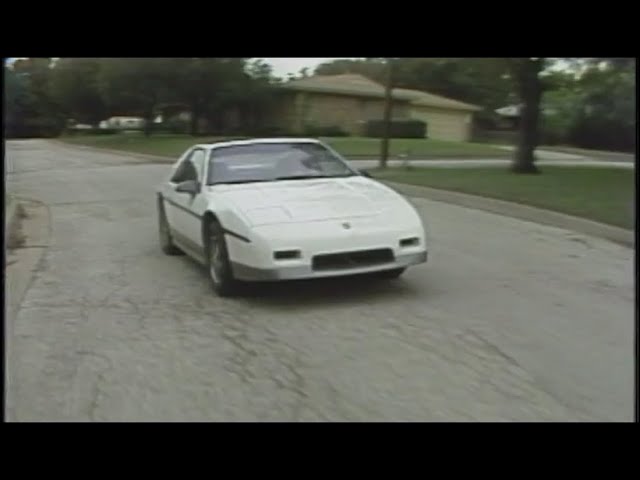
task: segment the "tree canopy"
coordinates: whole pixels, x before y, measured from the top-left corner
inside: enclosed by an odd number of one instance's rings
[[[191,123],[184,129],[193,134],[232,130],[231,122],[239,133],[249,133],[262,125],[264,117],[276,100],[274,88],[281,80],[274,78],[271,67],[260,59],[238,58],[58,58],[27,58],[5,65],[6,118],[5,134],[18,136],[32,134],[56,135],[69,119],[93,125],[113,115],[141,116],[148,120],[147,125],[167,105],[181,105],[191,113]],[[634,151],[635,144],[635,58],[592,58],[530,59],[488,58],[395,58],[394,64],[393,86],[425,91],[481,106],[483,110],[474,115],[476,127],[491,129],[495,124],[495,109],[514,104],[523,104],[524,85],[538,85],[528,93],[541,89],[538,98],[532,97],[540,110],[527,129],[540,126],[540,131],[529,139],[529,143],[564,143],[582,147]],[[386,61],[381,58],[341,59],[319,65],[313,73],[303,69],[296,77],[321,74],[359,73],[384,85],[386,81]],[[208,125],[202,132],[200,119]]]

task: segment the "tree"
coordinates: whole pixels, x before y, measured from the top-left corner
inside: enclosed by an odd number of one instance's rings
[[[60,58],[52,69],[51,88],[52,97],[61,113],[82,123],[96,124],[107,116],[105,103],[99,89],[100,60],[88,58]]]
[[[387,58],[387,75],[385,83],[385,100],[383,124],[383,137],[381,143],[381,149],[380,168],[385,169],[387,165],[391,128],[393,99],[392,95],[394,83],[394,67],[395,61],[391,58]]]
[[[520,128],[518,141],[511,169],[514,173],[540,173],[535,164],[534,152],[538,144],[538,127],[540,112],[540,106],[543,90],[543,86],[540,75],[544,65],[544,58],[511,58],[508,62],[521,103]]]
[[[5,135],[8,137],[21,136],[20,134],[28,120],[37,115],[35,99],[28,88],[27,79],[15,72],[12,68],[5,66]]]
[[[571,129],[568,140],[572,143],[585,148],[613,149],[634,152],[636,145],[636,114],[635,61],[631,59],[601,59],[593,62],[583,73],[576,83],[575,90],[579,93],[581,101],[576,104],[576,117]]]
[[[191,112],[191,120],[190,133],[196,136],[199,132],[199,120],[205,118],[220,130],[225,122],[225,112],[234,105],[249,77],[245,69],[247,59],[241,58],[182,58],[172,60],[176,76],[171,80],[172,90],[172,98],[188,104]]]
[[[315,75],[335,75],[352,73],[359,74],[378,82],[383,83],[385,79],[386,65],[385,60],[381,58],[369,58],[367,59],[340,59],[327,62],[318,65],[314,71]]]
[[[607,58],[569,58],[558,63],[564,68],[545,71],[544,79],[546,86],[543,100],[542,123],[543,142],[564,143],[586,148],[619,150],[633,152],[635,148],[635,59]]]
[[[122,114],[139,115],[145,119],[144,133],[148,136],[152,131],[154,115],[158,104],[168,97],[168,88],[170,84],[170,79],[175,73],[170,64],[169,59],[163,58],[112,58],[101,60],[101,64],[99,80],[100,90],[111,114]]]
[[[29,58],[15,61],[12,66],[5,66],[5,71],[7,75],[6,99],[8,123],[7,133],[13,136],[29,137],[54,136],[58,134],[62,125],[62,119],[56,106],[52,100],[50,92],[51,62],[50,58]]]
[[[274,107],[277,93],[274,87],[278,81],[274,78],[272,67],[260,59],[257,59],[247,63],[245,70],[247,74],[239,85],[242,89],[237,94],[235,101],[240,112],[242,124],[247,133],[252,132],[257,132],[261,130],[260,125],[264,125],[264,120],[266,113]]]

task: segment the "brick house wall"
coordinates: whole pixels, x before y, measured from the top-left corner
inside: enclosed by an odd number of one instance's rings
[[[282,92],[276,106],[272,113],[272,125],[301,134],[306,126],[337,126],[353,135],[361,135],[361,125],[363,121],[383,118],[384,106],[383,99],[310,92]],[[409,102],[395,101],[393,107],[393,118],[409,118],[410,114]]]

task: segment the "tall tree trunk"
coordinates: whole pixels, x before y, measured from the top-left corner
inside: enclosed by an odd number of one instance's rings
[[[393,61],[390,59],[387,60],[387,75],[385,87],[385,100],[383,124],[383,136],[381,144],[381,154],[379,168],[384,169],[387,167],[387,163],[389,150],[389,140],[391,127],[392,109],[393,70]]]
[[[199,132],[198,131],[198,127],[200,115],[199,114],[199,110],[196,104],[194,103],[191,108],[190,127],[190,135],[193,136],[197,136]]]
[[[542,85],[539,76],[543,63],[543,59],[522,59],[517,67],[517,75],[518,89],[522,104],[521,110],[518,142],[511,170],[517,173],[540,173],[535,164],[535,150],[538,144],[538,133],[540,110],[540,103],[542,95]]]
[[[150,110],[145,111],[144,118],[144,124],[143,131],[145,136],[148,137],[152,134],[153,126],[153,116],[152,109]]]

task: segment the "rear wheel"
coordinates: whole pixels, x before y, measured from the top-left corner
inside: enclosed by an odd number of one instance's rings
[[[165,254],[170,255],[179,255],[183,253],[179,248],[174,245],[171,235],[169,224],[167,220],[163,205],[159,201],[158,210],[159,236],[159,242],[162,250]]]
[[[214,290],[218,295],[225,297],[237,294],[239,289],[239,282],[235,280],[229,259],[226,243],[223,230],[219,222],[213,220],[208,224],[207,249],[207,259],[208,271],[211,283]]]

